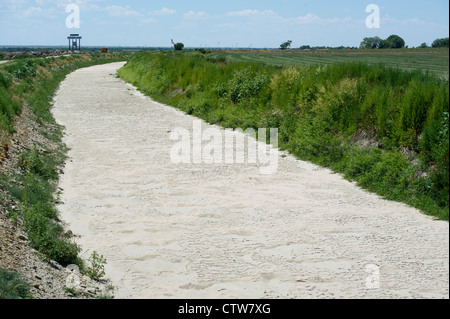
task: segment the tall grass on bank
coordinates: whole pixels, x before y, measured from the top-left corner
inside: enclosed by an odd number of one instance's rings
[[[390,199],[407,203],[441,219],[448,220],[449,188],[449,90],[448,83],[420,71],[410,72],[383,66],[358,63],[286,68],[261,63],[231,62],[198,53],[179,53],[136,53],[119,72],[120,76],[160,102],[172,105],[188,113],[228,128],[279,128],[279,148],[287,150],[298,157],[330,168],[367,189]]]
[[[46,258],[57,262],[64,266],[71,264],[77,264],[82,267],[84,262],[78,257],[80,249],[73,241],[65,236],[63,227],[59,224],[59,213],[56,209],[57,195],[58,169],[64,162],[66,158],[66,149],[62,141],[62,130],[55,122],[51,112],[51,103],[55,92],[66,75],[79,68],[99,64],[126,60],[127,54],[112,54],[106,55],[91,54],[66,57],[43,59],[24,59],[12,64],[0,68],[0,127],[1,139],[0,152],[2,146],[7,148],[14,129],[14,116],[21,114],[23,105],[27,105],[28,109],[32,111],[33,120],[38,124],[42,135],[47,142],[37,144],[21,153],[15,171],[0,174],[0,187],[19,204],[18,208],[7,207],[10,217],[15,221],[22,224],[27,233],[30,245],[38,251]]]
[[[20,274],[13,272],[0,268],[0,299],[31,299],[30,289],[30,285],[22,278]]]

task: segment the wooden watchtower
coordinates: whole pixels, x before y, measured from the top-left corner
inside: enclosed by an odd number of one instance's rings
[[[81,41],[82,37],[78,34],[69,34],[71,35],[66,38],[69,40],[69,51],[73,50],[71,51],[81,50]]]

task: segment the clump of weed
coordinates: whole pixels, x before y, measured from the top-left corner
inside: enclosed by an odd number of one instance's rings
[[[105,268],[106,260],[104,256],[100,255],[95,251],[94,250],[88,260],[89,264],[89,265],[84,268],[84,273],[89,277],[94,280],[100,280],[105,274]]]
[[[27,299],[31,298],[30,289],[30,285],[22,278],[20,274],[6,270],[7,269],[0,268],[0,299]]]

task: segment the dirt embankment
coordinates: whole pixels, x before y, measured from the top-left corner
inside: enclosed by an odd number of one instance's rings
[[[109,295],[106,285],[91,280],[85,276],[76,274],[80,281],[78,289],[71,292],[66,290],[69,277],[75,275],[57,263],[45,261],[28,243],[28,239],[20,224],[14,223],[8,216],[8,210],[18,209],[18,204],[0,187],[0,197],[2,201],[0,205],[0,268],[19,273],[31,287],[30,292],[33,298],[42,299],[57,299],[90,298]],[[1,173],[13,172],[18,168],[18,154],[37,145],[39,150],[50,149],[55,147],[52,142],[42,135],[42,129],[35,120],[35,116],[25,105],[21,114],[15,118],[14,134],[6,144],[6,152],[0,160],[0,167]]]

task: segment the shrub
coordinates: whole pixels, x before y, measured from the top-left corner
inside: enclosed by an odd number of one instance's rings
[[[0,86],[0,132],[3,133],[2,131],[8,131],[12,133],[13,130],[12,125],[13,120],[13,116],[17,114],[20,108],[20,106],[16,101],[12,100],[8,94],[6,89],[2,86]]]
[[[52,161],[45,161],[39,153],[36,147],[33,147],[32,149],[24,152],[19,155],[19,159],[18,164],[19,168],[23,171],[25,175],[29,174],[33,175],[37,175],[46,179],[57,179],[58,175]]]
[[[225,63],[227,62],[227,58],[224,56],[209,56],[207,57],[207,61],[208,61],[212,63],[218,64],[221,63]]]
[[[199,48],[201,49],[196,49],[194,50],[203,54],[209,54],[213,52],[209,50],[207,50],[203,49],[205,48]]]
[[[5,69],[7,70],[19,79],[22,79],[26,77],[31,76],[32,77],[36,75],[36,62],[32,60],[27,58],[25,59],[21,59],[16,62],[16,63],[6,67]]]
[[[94,280],[99,280],[105,275],[105,271],[104,269],[106,262],[106,261],[102,255],[100,255],[95,251],[94,251],[88,260],[90,264],[90,265],[85,268],[84,271],[87,276]]]
[[[3,74],[1,71],[0,74],[0,86],[4,86],[2,87],[7,88],[10,86],[11,82],[11,77],[6,74]]]
[[[48,258],[57,262],[64,266],[71,264],[78,264],[79,260],[78,255],[80,251],[80,247],[63,236],[63,228],[58,224],[43,214],[39,208],[39,206],[28,206],[24,212],[24,227],[28,234],[30,245]]]
[[[366,148],[353,148],[344,156],[344,160],[339,164],[339,170],[343,172],[348,179],[354,180],[358,180],[362,176],[368,172],[372,171],[375,165],[380,162],[382,153],[380,149],[372,147]]]
[[[234,74],[232,80],[228,83],[229,95],[230,99],[235,103],[238,103],[247,98],[258,96],[261,91],[264,87],[269,81],[269,76],[263,73],[258,73],[250,68],[246,68],[241,70],[237,70]]]
[[[402,154],[394,152],[382,152],[378,161],[373,164],[372,169],[365,171],[358,180],[360,184],[368,189],[389,197],[391,193],[395,193],[402,188],[407,177],[407,173],[408,163],[406,159]]]
[[[21,211],[24,227],[28,234],[30,245],[51,260],[55,260],[63,265],[76,264],[79,262],[78,255],[80,249],[76,244],[71,242],[64,236],[62,227],[57,223],[58,213],[54,206],[54,194],[56,187],[54,182],[58,176],[56,170],[56,162],[48,156],[45,156],[39,153],[35,147],[32,150],[26,151],[19,155],[19,167],[22,173],[15,178],[20,181],[20,187],[8,185],[8,189],[10,194],[23,203]]]
[[[20,274],[6,270],[7,269],[0,268],[0,299],[26,299],[31,297],[30,292],[30,285],[22,278]]]
[[[184,44],[182,43],[177,43],[174,45],[174,49],[177,51],[179,51],[183,50],[184,46]]]

